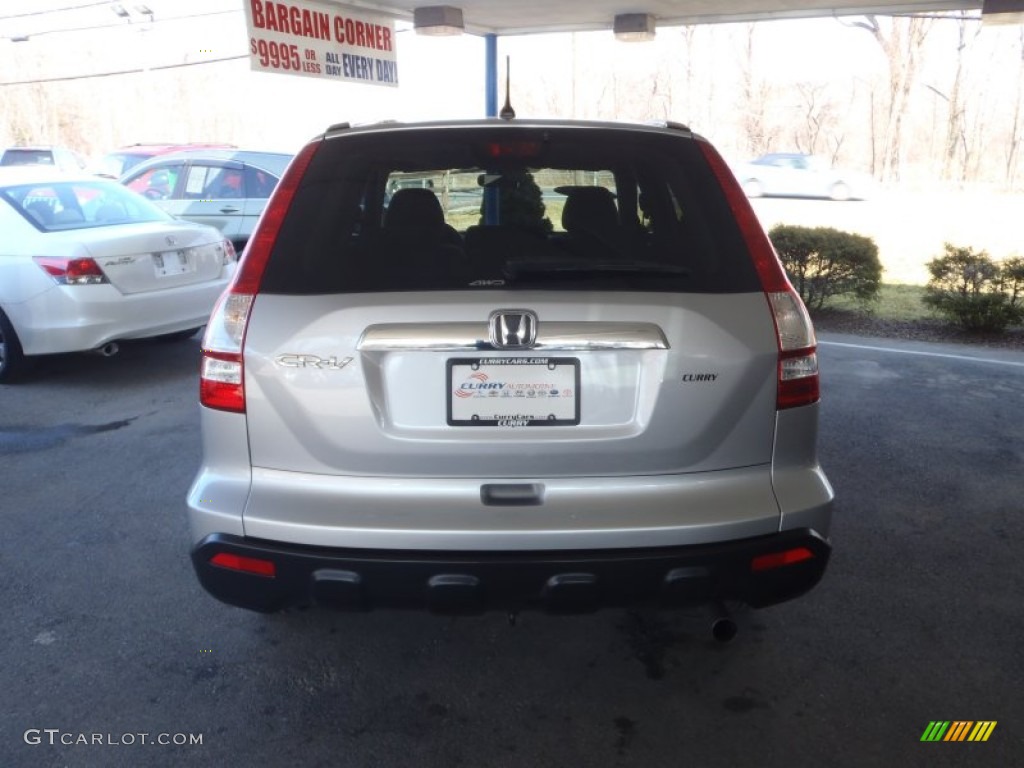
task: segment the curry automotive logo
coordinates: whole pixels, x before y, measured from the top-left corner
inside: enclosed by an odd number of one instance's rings
[[[988,741],[998,721],[930,721],[919,741],[926,742],[946,741],[957,742],[970,741],[975,742]]]

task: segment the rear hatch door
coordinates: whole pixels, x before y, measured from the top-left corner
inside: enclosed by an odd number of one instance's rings
[[[245,357],[247,409],[254,467],[321,474],[507,478],[699,472],[765,464],[771,459],[775,405],[776,344],[764,294],[717,296],[619,293],[603,297],[575,294],[488,293],[483,294],[412,294],[304,297],[258,295],[247,334]],[[498,316],[536,316],[537,345],[527,350],[494,349],[490,341]]]

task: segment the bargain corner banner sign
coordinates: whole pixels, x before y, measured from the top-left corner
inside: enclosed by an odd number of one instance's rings
[[[392,19],[358,9],[301,0],[286,2],[273,2],[261,0],[245,0],[251,68],[256,71],[300,75],[350,82],[397,87],[398,81],[394,23]]]

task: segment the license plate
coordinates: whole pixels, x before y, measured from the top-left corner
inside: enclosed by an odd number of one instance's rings
[[[183,274],[189,270],[189,264],[187,252],[182,250],[153,253],[152,255],[156,276],[161,277]]]
[[[566,426],[580,424],[580,361],[575,358],[511,357],[507,358],[462,358],[449,360],[447,365],[448,421],[449,426],[485,426],[508,427]]]

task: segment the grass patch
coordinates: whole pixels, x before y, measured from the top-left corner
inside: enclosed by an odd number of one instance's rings
[[[923,286],[904,284],[881,284],[877,300],[865,303],[848,296],[836,296],[829,300],[825,308],[866,314],[881,320],[906,322],[921,321],[935,321],[940,317],[922,303],[922,297],[926,294]]]
[[[865,304],[849,297],[832,297],[822,310],[811,313],[816,330],[873,337],[933,342],[976,344],[1024,351],[1024,326],[1008,329],[1004,332],[983,334],[966,332],[935,313],[923,304],[921,299],[925,294],[925,286],[909,284],[882,284],[877,301]]]

